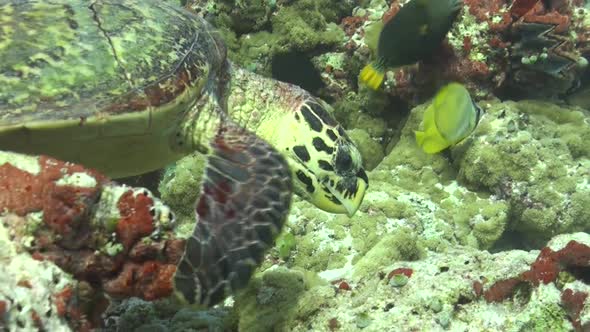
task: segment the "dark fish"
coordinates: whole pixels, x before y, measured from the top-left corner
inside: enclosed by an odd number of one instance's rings
[[[391,20],[386,23],[380,33],[377,48],[377,59],[364,67],[360,74],[360,80],[373,89],[377,90],[382,83],[386,69],[412,64],[430,55],[440,44],[448,32],[458,12],[462,6],[462,0],[412,0],[405,5],[400,10]]]

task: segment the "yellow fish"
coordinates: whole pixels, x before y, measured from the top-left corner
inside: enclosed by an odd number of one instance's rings
[[[424,113],[423,124],[424,131],[415,131],[416,139],[418,144],[426,153],[433,154],[441,151],[460,142],[471,134],[476,127],[481,117],[482,113],[481,109],[474,103],[466,88],[462,85],[458,83],[450,83],[439,90],[432,102]]]
[[[437,49],[445,37],[463,3],[462,0],[411,0],[399,10],[395,16],[381,27],[381,24],[375,24],[380,30],[378,41],[376,60],[364,67],[359,76],[360,80],[374,90],[378,89],[382,83],[386,69],[412,64],[429,56]]]

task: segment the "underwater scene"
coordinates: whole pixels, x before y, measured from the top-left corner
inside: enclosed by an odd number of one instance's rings
[[[590,0],[0,0],[0,331],[212,331],[217,332],[348,331],[590,331]]]

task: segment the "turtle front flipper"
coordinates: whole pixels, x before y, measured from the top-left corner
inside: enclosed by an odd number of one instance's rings
[[[187,241],[185,251],[174,277],[174,285],[179,296],[188,302],[211,306],[221,302],[229,293],[244,287],[249,280],[254,270],[262,261],[265,252],[273,243],[288,215],[292,193],[292,186],[289,168],[284,158],[266,142],[247,131],[234,125],[228,125],[219,131],[211,144],[211,150],[202,184],[201,194],[196,206],[198,221],[192,235]]]

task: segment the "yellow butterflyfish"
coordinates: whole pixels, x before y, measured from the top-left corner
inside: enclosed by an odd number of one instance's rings
[[[423,121],[423,131],[415,131],[416,139],[418,144],[426,153],[433,154],[441,151],[460,142],[471,134],[478,124],[482,114],[481,110],[473,101],[469,93],[465,87],[458,83],[450,83],[439,90],[432,102],[425,111]]]

